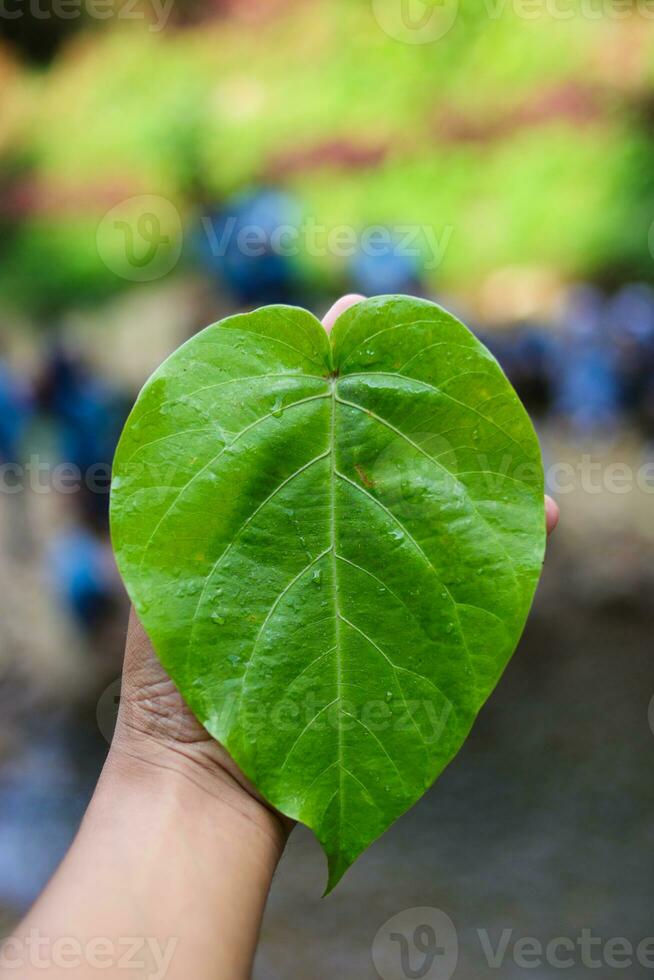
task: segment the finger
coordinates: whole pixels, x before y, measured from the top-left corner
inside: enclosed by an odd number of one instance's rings
[[[554,500],[550,497],[546,495],[545,498],[545,506],[546,518],[547,534],[550,535],[555,529],[559,521],[560,513],[560,509]]]
[[[322,323],[329,334],[335,322],[339,316],[352,306],[366,298],[359,294],[349,294],[342,297],[334,303],[328,312],[323,318]]]

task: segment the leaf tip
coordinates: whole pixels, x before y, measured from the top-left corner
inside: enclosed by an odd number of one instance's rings
[[[326,898],[334,890],[351,866],[353,862],[347,859],[342,853],[337,852],[332,854],[327,853],[328,867],[328,880],[321,898]]]

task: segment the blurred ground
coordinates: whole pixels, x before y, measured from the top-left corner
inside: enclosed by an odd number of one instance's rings
[[[544,576],[526,633],[502,681],[478,720],[464,749],[428,795],[360,859],[333,895],[321,901],[317,882],[324,880],[324,865],[317,846],[306,831],[294,834],[269,905],[257,973],[258,980],[284,980],[290,976],[375,978],[370,945],[383,922],[403,909],[431,905],[447,912],[459,930],[460,954],[456,980],[475,980],[488,968],[476,930],[488,930],[495,946],[505,928],[513,930],[512,939],[535,937],[545,943],[557,937],[578,937],[583,927],[604,938],[623,936],[636,943],[652,934],[651,884],[654,867],[653,791],[654,736],[648,725],[648,707],[652,694],[652,557],[630,567],[631,585],[608,569],[621,515],[635,547],[637,535],[629,508],[614,508],[609,527],[598,518],[606,499],[593,512],[579,494],[565,499],[562,523],[550,546]],[[526,973],[508,960],[497,974],[506,980]],[[574,979],[599,974],[579,963],[564,973]],[[537,979],[556,976],[559,971],[548,967],[527,971]],[[634,964],[627,975],[644,978],[651,972]],[[643,533],[651,534],[651,503]],[[604,966],[602,977],[615,972]]]
[[[583,927],[606,939],[623,935],[636,943],[653,932],[650,903],[654,842],[651,820],[654,735],[648,726],[648,706],[654,690],[651,660],[653,567],[651,494],[591,494],[579,489],[562,495],[563,519],[549,549],[544,576],[523,641],[500,685],[482,713],[463,751],[427,796],[360,859],[331,897],[320,899],[326,869],[318,845],[304,828],[295,832],[276,879],[266,916],[256,974],[257,980],[282,980],[297,976],[329,980],[334,976],[374,978],[370,947],[379,926],[400,910],[425,905],[445,910],[459,928],[460,953],[457,980],[475,980],[486,963],[476,930],[488,930],[494,944],[508,927],[515,938],[577,937]],[[12,694],[3,705],[0,781],[0,871],[7,925],[34,896],[65,849],[90,793],[107,746],[94,715],[100,692],[117,677],[121,627],[118,623],[105,651],[86,649],[59,611],[38,568],[39,537],[52,496],[27,501],[36,540],[32,556],[0,563],[0,618],[3,624],[3,668]],[[617,446],[592,451],[594,461],[607,455],[637,468],[648,453],[635,434],[627,434]],[[542,433],[546,461],[575,462],[582,454],[550,429]],[[4,541],[11,536],[14,517],[0,495],[0,519]],[[507,960],[499,974],[508,980],[525,972]],[[579,963],[566,974],[575,978],[597,973]],[[643,977],[649,972],[634,965],[628,976]],[[532,976],[550,977],[549,967]]]

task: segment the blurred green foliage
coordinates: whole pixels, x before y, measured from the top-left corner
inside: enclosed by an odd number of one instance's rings
[[[126,285],[99,258],[94,240],[99,220],[122,195],[155,194],[170,198],[189,221],[201,202],[219,203],[236,190],[271,181],[296,190],[308,215],[327,228],[346,223],[360,229],[372,223],[429,225],[450,239],[441,266],[426,273],[432,283],[450,289],[474,289],[492,270],[512,264],[551,267],[559,277],[653,277],[647,234],[654,215],[650,106],[654,61],[654,23],[635,8],[630,16],[613,17],[607,0],[604,17],[588,16],[589,5],[579,0],[575,16],[563,19],[545,13],[526,19],[515,4],[461,0],[455,24],[443,38],[428,44],[402,44],[381,30],[370,0],[296,0],[259,22],[231,16],[183,27],[117,18],[81,30],[48,67],[31,68],[3,56],[4,105],[0,113],[0,178],[11,201],[17,183],[6,162],[20,155],[29,162],[20,177],[32,190],[27,204],[4,215],[4,243],[0,255],[0,291],[9,301],[44,311],[99,297]],[[342,271],[343,259],[303,256],[308,275],[326,280]]]

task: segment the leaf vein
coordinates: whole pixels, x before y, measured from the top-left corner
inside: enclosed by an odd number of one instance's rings
[[[404,789],[408,790],[407,784],[401,772],[396,763],[377,735],[362,721],[354,715],[347,711],[343,710],[343,714],[356,722],[367,734],[371,736],[378,745],[395,770]]]
[[[435,567],[419,543],[395,514],[379,500],[371,495],[366,489],[353,481],[344,474],[337,471],[338,476],[362,493],[394,520],[403,532],[412,543],[424,560],[427,565],[435,574],[439,583],[448,595],[453,605],[457,622],[460,639],[468,657],[470,668],[474,675],[474,663],[469,649],[458,613],[456,600],[447,586],[441,579]]]
[[[263,374],[233,378],[201,387],[189,392],[165,400],[149,411],[144,413],[140,420],[141,425],[150,414],[159,414],[164,407],[181,402],[189,402],[198,394],[207,391],[237,383],[263,379],[267,380],[281,378],[288,378],[302,380],[316,380],[326,382],[323,377],[316,375],[301,374],[292,372],[284,372],[276,374]],[[141,447],[137,452],[146,447]]]
[[[241,437],[265,421],[273,417],[272,412],[260,417],[243,429],[211,459],[194,474],[189,481],[181,487],[173,500],[156,525],[144,547],[139,569],[141,573],[144,558],[161,526],[172,511],[182,496],[195,480],[205,472],[212,465],[218,461],[227,449],[234,445]],[[282,407],[281,411],[285,411],[303,404],[329,397],[328,395],[317,395],[305,398]]]
[[[214,564],[207,576],[193,616],[193,621],[195,621],[209,583],[223,559],[227,555],[242,533],[270,501],[285,487],[314,464],[325,458],[330,450],[326,450],[296,470],[272,491],[245,520],[229,542]]]
[[[323,706],[305,726],[293,742],[279,768],[279,774],[281,774],[285,768],[293,752],[306,733],[313,726],[320,716],[326,712],[331,707],[338,702],[338,697],[327,704]]]
[[[506,558],[514,579],[517,585],[517,579],[514,566],[514,560],[499,537],[496,530],[484,516],[477,509],[475,500],[470,493],[469,487],[464,483],[451,471],[423,449],[419,444],[414,442],[408,435],[384,418],[358,404],[344,399],[338,398],[339,403],[346,405],[364,414],[390,429],[454,480],[465,493],[473,511],[494,537]]]
[[[341,617],[348,626],[363,637],[374,649],[378,651],[391,667],[394,673],[394,678],[405,708],[422,743],[426,755],[428,755],[427,744],[422,735],[409,708],[404,690],[399,680],[395,665],[390,658],[381,647],[359,627],[343,617]]]
[[[359,372],[345,376],[351,378],[360,376],[379,377],[393,377],[420,385],[439,394],[463,408],[475,414],[500,432],[524,454],[524,447],[509,433],[493,420],[472,406],[456,398],[448,392],[427,382],[396,372]],[[370,411],[360,406],[356,406],[365,411]],[[355,405],[356,403],[347,402],[347,404]]]
[[[274,614],[275,610],[284,597],[291,589],[303,576],[308,571],[324,557],[328,554],[330,549],[326,549],[320,554],[300,570],[287,584],[276,597],[268,611],[256,636],[251,653],[242,676],[241,683],[240,694],[236,706],[237,711],[240,707],[242,703],[249,671],[254,661],[257,648],[266,626]]]

